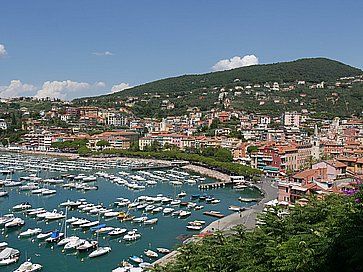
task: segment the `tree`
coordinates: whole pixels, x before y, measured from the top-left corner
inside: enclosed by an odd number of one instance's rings
[[[82,156],[85,156],[91,153],[90,149],[85,146],[82,146],[78,148],[78,154]]]
[[[214,157],[219,161],[224,162],[229,162],[233,161],[233,156],[230,150],[225,148],[219,148],[215,153]]]
[[[218,118],[214,118],[212,121],[211,126],[210,124],[210,129],[217,129],[220,123],[220,122]]]
[[[110,146],[110,143],[108,141],[104,140],[101,140],[97,142],[96,145],[96,146],[101,147],[102,150],[104,148]]]
[[[254,152],[257,152],[258,151],[258,147],[257,146],[253,146],[251,145],[247,147],[247,152],[250,154]]]

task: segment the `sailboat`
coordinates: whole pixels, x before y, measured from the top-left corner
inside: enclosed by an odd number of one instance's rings
[[[64,238],[57,243],[58,246],[64,246],[73,241],[79,239],[79,237],[75,236],[73,236],[67,237],[67,219],[68,211],[68,207],[66,207],[64,223]]]
[[[97,232],[97,243],[96,250],[95,250],[89,254],[89,257],[92,258],[98,257],[106,254],[110,252],[111,251],[111,247],[99,247],[99,242],[98,244],[99,236],[99,232]],[[99,217],[98,221],[100,221],[100,215],[99,213]]]

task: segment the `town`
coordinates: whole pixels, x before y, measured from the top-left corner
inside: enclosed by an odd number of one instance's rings
[[[322,82],[318,84],[299,79],[287,83],[267,82],[263,84],[257,83],[240,83],[238,79],[234,79],[235,87],[228,89],[224,87],[212,89],[219,94],[213,108],[204,111],[196,107],[188,108],[185,114],[177,116],[168,116],[160,118],[138,117],[133,112],[133,106],[144,98],[128,96],[123,100],[113,102],[115,107],[79,106],[75,102],[45,99],[38,101],[34,98],[1,99],[0,118],[1,143],[4,148],[14,151],[52,152],[59,153],[76,153],[82,156],[93,154],[111,154],[118,151],[129,150],[136,152],[158,152],[174,150],[190,154],[215,154],[219,150],[224,155],[221,160],[256,169],[261,173],[278,181],[279,194],[278,199],[281,204],[303,203],[308,195],[316,195],[320,197],[332,193],[341,193],[355,187],[358,179],[363,176],[363,120],[356,116],[326,118],[304,108],[304,93],[290,101],[303,107],[298,111],[285,111],[278,115],[236,110],[231,106],[234,98],[243,95],[252,95],[262,108],[269,92],[287,92],[300,88],[317,91],[331,90],[331,100],[340,99],[334,88],[351,88],[356,84],[363,84],[362,76],[342,77],[331,83]],[[160,98],[162,109],[166,111],[176,107],[173,102],[157,94],[151,96]],[[23,106],[24,102],[28,104],[47,104],[49,110]],[[275,98],[274,103],[281,103]]]

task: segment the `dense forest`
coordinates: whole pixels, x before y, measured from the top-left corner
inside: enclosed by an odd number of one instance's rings
[[[290,209],[289,216],[279,208],[272,208],[260,217],[260,226],[251,232],[247,232],[241,227],[236,228],[234,234],[227,236],[220,233],[204,238],[197,242],[184,245],[179,249],[181,253],[174,262],[163,268],[159,267],[154,270],[160,272],[185,272],[189,271],[198,272],[275,272],[338,272],[342,271],[349,272],[356,272],[363,271],[363,194],[360,192],[350,196],[331,195],[322,201],[312,198],[307,206],[296,206]]]
[[[362,85],[356,84],[350,88],[342,87],[332,89],[310,89],[304,86],[288,91],[273,91],[262,88],[254,88],[249,92],[241,92],[239,96],[234,95],[234,88],[239,85],[252,84],[263,84],[267,82],[277,82],[283,85],[289,82],[296,83],[299,79],[310,83],[329,82],[334,85],[335,81],[340,77],[362,75],[363,71],[336,61],[323,58],[314,58],[312,59],[302,59],[290,62],[249,66],[226,71],[195,75],[187,75],[159,80],[141,85],[116,93],[97,97],[77,99],[73,101],[76,105],[94,105],[108,107],[121,107],[123,102],[130,96],[138,98],[130,110],[139,117],[161,117],[186,114],[188,109],[197,107],[202,111],[206,111],[212,108],[225,108],[224,104],[219,102],[220,89],[224,88],[228,93],[225,98],[231,99],[231,108],[248,112],[267,113],[278,115],[285,111],[306,109],[310,112],[315,112],[319,115],[334,116],[341,116],[362,115],[361,107],[363,100]],[[165,100],[173,103],[173,107],[167,109],[162,105]]]

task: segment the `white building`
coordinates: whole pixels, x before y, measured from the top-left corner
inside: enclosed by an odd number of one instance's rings
[[[283,115],[283,122],[285,126],[294,127],[295,127],[299,128],[300,126],[301,118],[301,114],[296,112],[285,112]]]

